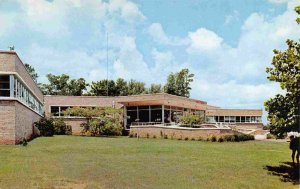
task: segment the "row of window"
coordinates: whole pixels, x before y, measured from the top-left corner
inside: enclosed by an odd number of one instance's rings
[[[32,109],[36,111],[41,114],[45,113],[44,112],[43,104],[38,101],[28,89],[25,85],[18,80],[14,75],[1,75],[0,78],[0,97],[14,97],[18,99]]]
[[[262,123],[261,116],[207,116],[206,118],[207,122],[212,123],[220,122],[235,123]]]

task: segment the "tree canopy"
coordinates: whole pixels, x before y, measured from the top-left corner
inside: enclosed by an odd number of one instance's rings
[[[84,90],[86,90],[88,85],[85,80],[84,78],[74,79],[70,80],[70,78],[68,75],[64,74],[60,75],[56,75],[48,74],[47,76],[49,83],[50,84],[41,84],[40,87],[44,95],[63,95],[68,96],[66,95],[75,96],[79,96],[83,95]]]
[[[34,67],[33,67],[30,65],[26,63],[24,64],[26,69],[31,76],[34,81],[37,82],[38,75],[35,70]]]
[[[300,43],[289,39],[286,41],[288,48],[284,51],[274,50],[274,56],[272,60],[272,66],[267,68],[266,70],[269,75],[268,78],[271,81],[279,82],[281,87],[287,94],[281,95],[279,94],[265,102],[266,111],[268,112],[268,120],[270,123],[270,128],[271,132],[279,137],[284,137],[285,133],[292,131],[296,131],[300,132],[300,66]],[[299,15],[300,13],[300,6],[294,8]],[[299,18],[297,18],[297,22],[299,23]]]
[[[176,73],[172,73],[168,76],[166,86],[165,84],[164,90],[166,93],[175,95],[180,96],[189,97],[191,88],[190,85],[193,81],[194,74],[190,73],[189,70],[190,69],[182,69],[182,70]]]

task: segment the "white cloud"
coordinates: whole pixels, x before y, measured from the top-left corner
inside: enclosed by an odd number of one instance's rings
[[[197,31],[193,32],[189,32],[188,36],[189,36],[190,41],[190,45],[187,50],[190,53],[195,53],[204,51],[208,51],[215,50],[221,47],[223,40],[222,38],[212,31],[208,30],[205,28],[199,28]]]
[[[268,0],[268,2],[275,4],[280,4],[289,2],[291,0]]]
[[[239,12],[236,10],[234,10],[232,14],[226,15],[225,18],[224,25],[228,25],[234,22],[239,21]]]
[[[178,46],[182,45],[186,45],[188,42],[188,40],[184,38],[173,37],[169,37],[165,32],[162,27],[160,23],[152,23],[149,27],[147,32],[153,39],[155,41],[161,44],[168,45]]]
[[[12,28],[15,26],[16,14],[12,13],[8,13],[0,12],[0,37],[1,37],[11,32]]]

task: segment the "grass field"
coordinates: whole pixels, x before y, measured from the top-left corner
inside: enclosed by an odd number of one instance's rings
[[[253,188],[257,189],[276,188],[299,188],[287,174],[282,169],[290,170],[288,165],[282,162],[290,161],[290,153],[287,142],[258,142],[254,141],[237,143],[217,143],[197,141],[186,141],[159,139],[140,139],[123,137],[113,138],[97,137],[56,136],[48,138],[38,138],[30,142],[28,147],[0,145],[0,188],[52,188],[56,187],[61,188],[210,188],[214,189],[221,188]],[[271,171],[277,174],[284,174],[281,176],[271,175]],[[288,181],[283,183],[282,179]]]

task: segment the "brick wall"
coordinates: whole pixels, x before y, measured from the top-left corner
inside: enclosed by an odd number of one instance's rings
[[[15,117],[16,115],[15,124],[15,139],[16,143],[17,143],[21,142],[24,138],[28,139],[32,138],[33,134],[33,123],[37,121],[42,117],[36,113],[28,108],[22,104],[16,101],[15,104]]]
[[[0,144],[15,144],[15,102],[13,101],[0,101]]]
[[[190,141],[192,138],[196,140],[200,138],[205,140],[206,139],[211,137],[214,136],[218,138],[225,135],[228,135],[236,133],[230,129],[202,129],[190,128],[192,129],[186,128],[173,128],[154,126],[132,126],[130,129],[130,133],[135,135],[135,134],[139,136],[140,137],[147,137],[147,134],[152,139],[155,135],[158,139],[162,136],[167,135],[169,139],[170,138],[178,139],[180,138],[182,139],[189,138]]]
[[[84,118],[64,118],[64,122],[68,125],[70,125],[72,128],[72,135],[80,135],[82,130],[82,126],[81,128],[80,126],[81,123],[85,123],[86,121],[86,119]]]

